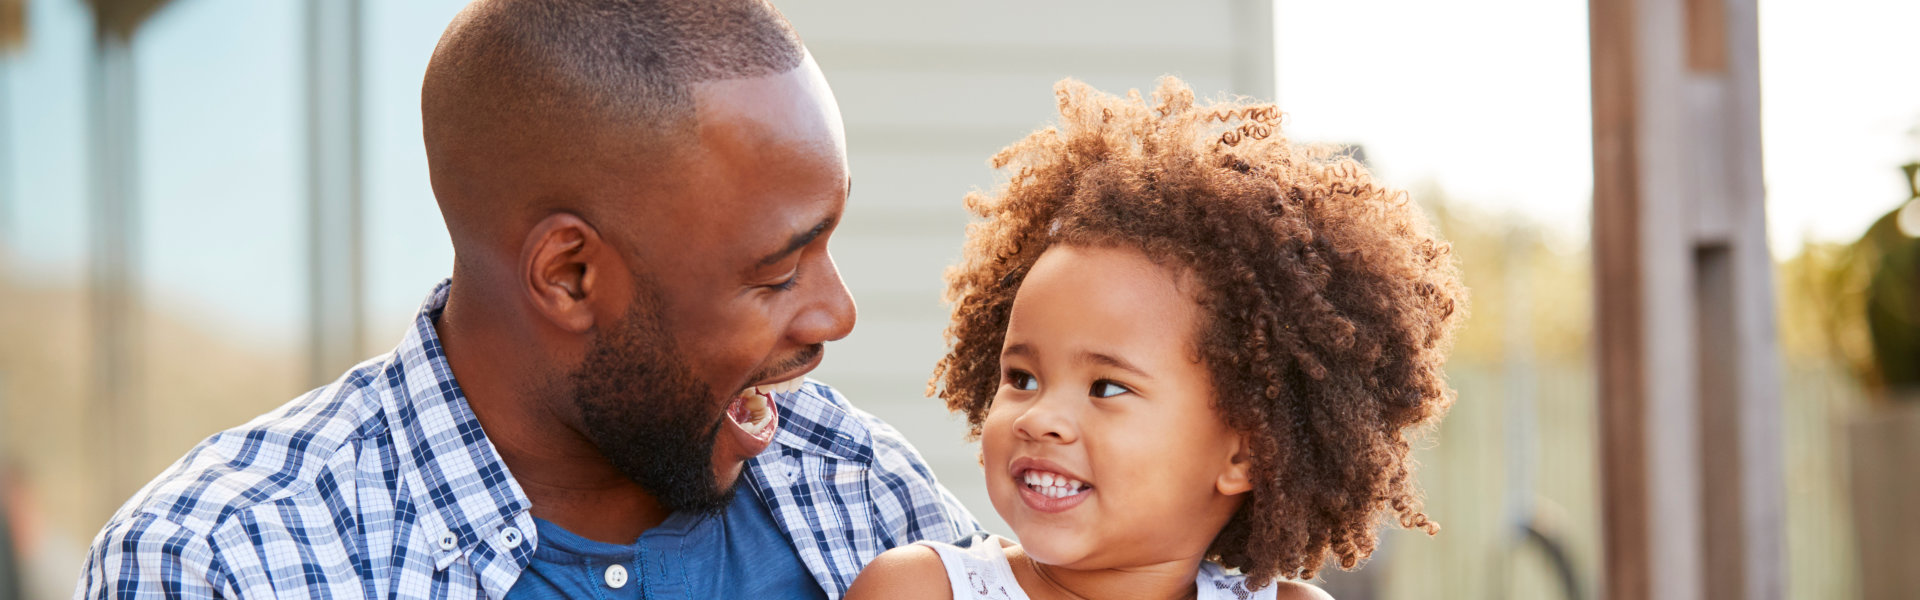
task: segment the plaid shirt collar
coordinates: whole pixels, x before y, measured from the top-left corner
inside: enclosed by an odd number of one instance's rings
[[[812,394],[795,394],[784,397],[786,404],[775,404],[780,418],[773,445],[791,448],[802,453],[864,464],[873,462],[874,456],[872,433],[865,425],[841,407]]]
[[[442,280],[425,301],[395,358],[400,368],[385,370],[392,393],[383,397],[383,409],[396,417],[388,421],[402,429],[394,436],[397,453],[417,468],[406,473],[415,506],[420,507],[420,526],[427,532],[445,532],[455,536],[455,545],[436,555],[436,568],[443,569],[484,542],[488,536],[511,523],[532,504],[510,473],[478,422],[452,372],[434,326],[446,307],[451,280]],[[805,454],[859,464],[874,462],[872,431],[845,409],[814,394],[792,394],[779,407],[781,422],[773,443]],[[759,459],[746,466],[756,473],[765,467]],[[530,553],[515,560],[522,567],[530,557]],[[780,502],[778,494],[767,498],[771,505]],[[780,506],[770,506],[778,515]]]
[[[416,468],[404,472],[423,530],[456,537],[452,548],[441,542],[442,551],[436,554],[436,569],[443,569],[530,508],[531,503],[487,437],[452,372],[434,326],[446,307],[451,280],[442,280],[425,301],[394,359],[398,366],[384,371],[390,393],[382,396],[383,410],[394,417],[386,421],[399,429],[393,436],[397,455]],[[530,552],[516,561],[524,565]]]

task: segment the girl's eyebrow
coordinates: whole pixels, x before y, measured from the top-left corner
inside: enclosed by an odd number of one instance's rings
[[[1103,353],[1088,351],[1083,351],[1078,358],[1082,361],[1107,366],[1129,372],[1147,380],[1154,379],[1150,374],[1119,357]]]
[[[1092,352],[1092,350],[1082,350],[1080,355],[1074,359],[1084,363],[1095,363],[1137,375],[1142,379],[1154,379],[1154,375],[1148,375],[1145,369],[1141,369],[1126,360],[1105,352]],[[1023,356],[1023,358],[1035,358],[1036,354],[1031,345],[1026,342],[1015,342],[1000,351],[1000,356]]]
[[[1004,348],[1001,353],[1002,356],[1019,356],[1031,358],[1035,356],[1035,352],[1029,344],[1022,342],[1010,345]]]
[[[1153,380],[1153,376],[1129,362],[1115,355],[1100,352],[1088,351],[1083,351],[1075,358],[1081,362],[1106,366],[1129,372],[1146,380]],[[1001,356],[1018,356],[1032,358],[1036,356],[1035,351],[1030,344],[1022,342],[1009,345],[1003,349]]]

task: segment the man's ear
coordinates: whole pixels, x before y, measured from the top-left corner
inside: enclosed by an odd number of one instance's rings
[[[1220,474],[1216,483],[1216,488],[1222,495],[1231,496],[1250,492],[1252,485],[1252,471],[1249,436],[1245,434],[1239,434],[1228,458],[1227,464]]]
[[[595,315],[590,300],[596,292],[605,293],[595,287],[604,272],[618,259],[592,226],[579,216],[568,213],[556,213],[541,220],[530,231],[521,255],[521,271],[528,296],[536,311],[563,330],[582,334],[594,326]]]

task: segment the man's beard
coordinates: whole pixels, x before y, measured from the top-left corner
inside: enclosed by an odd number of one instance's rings
[[[730,503],[735,482],[717,483],[713,465],[714,444],[724,416],[711,387],[695,378],[690,367],[679,359],[677,348],[663,321],[658,296],[640,288],[635,303],[619,323],[604,329],[591,341],[581,366],[569,376],[574,402],[581,415],[585,435],[620,472],[655,496],[656,500],[667,510],[718,513]]]

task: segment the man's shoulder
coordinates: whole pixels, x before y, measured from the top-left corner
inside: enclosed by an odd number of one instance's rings
[[[160,523],[179,528],[178,534],[210,535],[223,523],[263,506],[290,503],[325,503],[327,493],[338,494],[341,482],[351,483],[363,440],[388,435],[373,379],[379,373],[371,360],[334,382],[308,392],[264,415],[205,439],[136,494],[115,514],[107,529],[120,525],[142,527]]]

